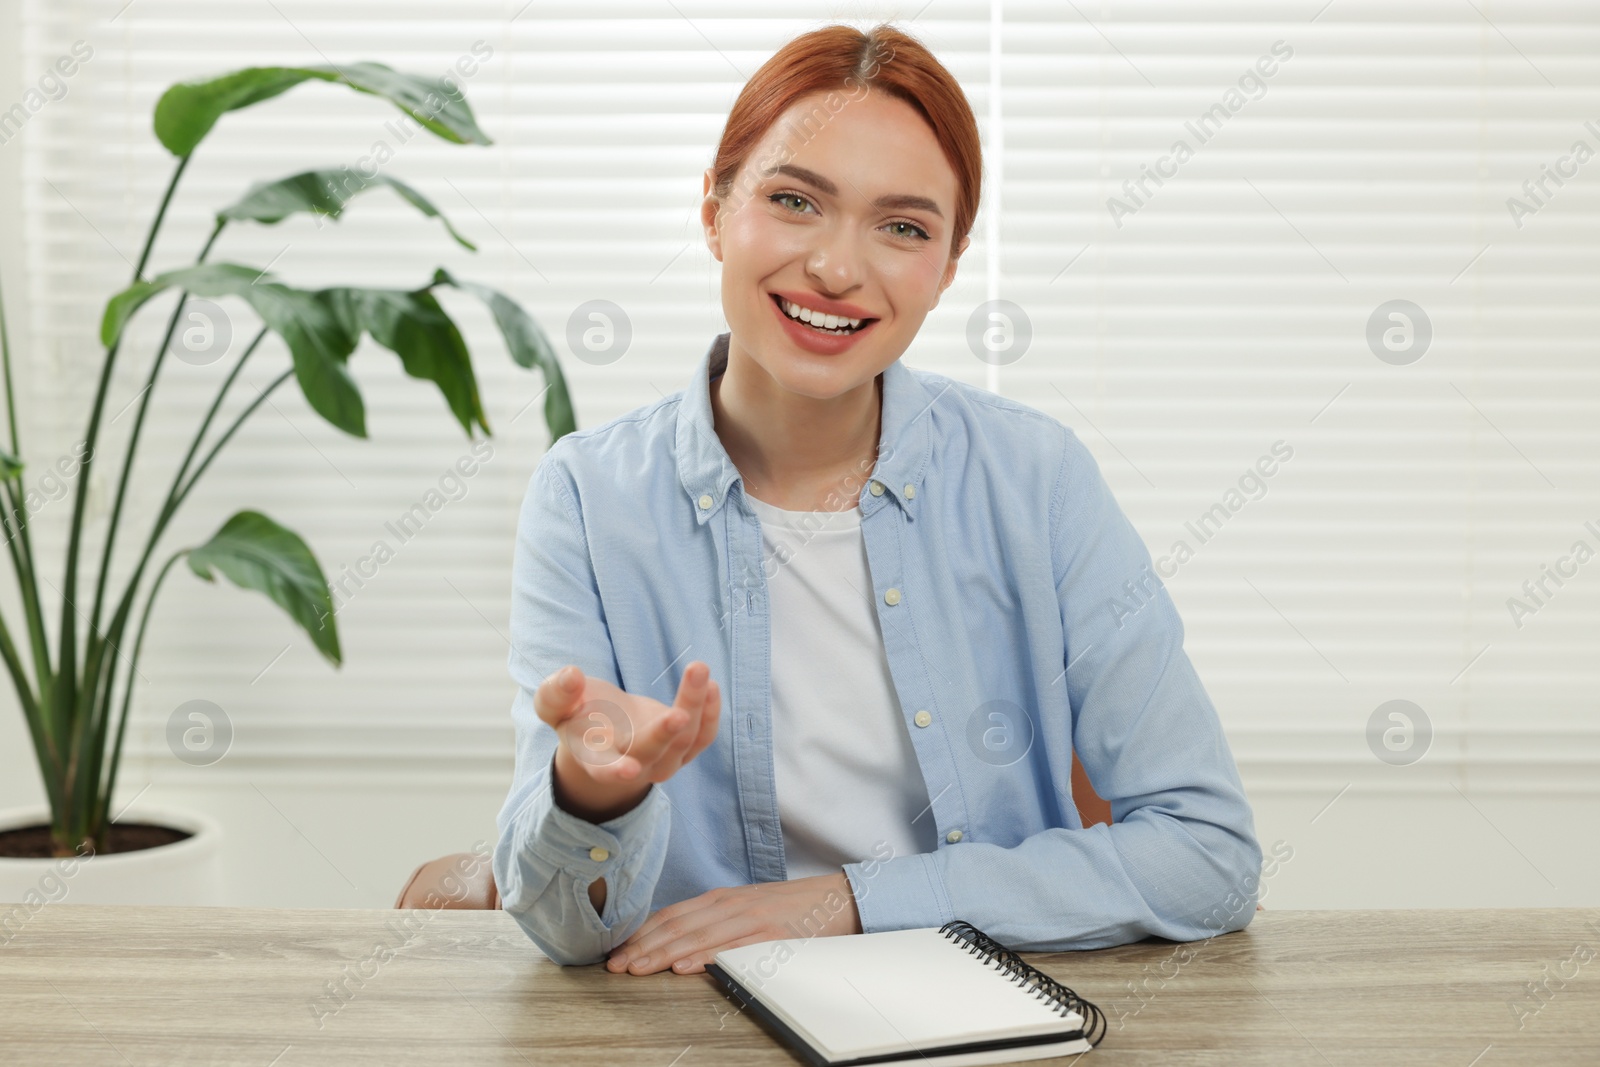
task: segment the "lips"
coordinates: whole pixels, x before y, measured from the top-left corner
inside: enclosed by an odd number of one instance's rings
[[[817,327],[788,315],[783,306],[786,299],[775,293],[769,295],[781,315],[800,326],[812,330],[825,336],[849,336],[863,331],[878,319],[871,317],[860,317],[859,325],[853,328],[846,326],[838,327],[845,332],[841,334],[835,334],[830,331]]]
[[[875,318],[862,318],[861,323],[855,330],[832,332],[818,329],[800,320],[789,317],[783,310],[780,297],[776,294],[769,294],[781,329],[793,345],[800,350],[819,356],[838,356],[849,350],[873,329],[879,320]]]

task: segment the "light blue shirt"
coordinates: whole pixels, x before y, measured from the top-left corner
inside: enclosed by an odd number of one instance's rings
[[[1183,648],[1183,625],[1141,539],[1110,493],[1094,458],[1069,427],[1023,404],[897,361],[883,372],[879,457],[869,477],[856,484],[874,602],[901,711],[927,786],[938,848],[925,854],[873,855],[844,866],[865,932],[936,926],[960,918],[1016,950],[1092,949],[1157,936],[1185,942],[1244,927],[1254,915],[1262,858],[1247,800],[1215,709]],[[517,760],[491,864],[504,908],[554,962],[599,963],[658,909],[716,888],[787,879],[774,780],[767,575],[758,520],[714,428],[708,383],[726,367],[728,334],[714,340],[687,390],[556,441],[534,471],[521,513],[514,566],[509,668],[520,689],[513,703]],[[714,743],[622,817],[595,825],[553,805],[549,785],[557,734],[534,714],[531,695],[547,675],[570,663],[629,692],[672,703],[686,664],[704,660],[722,689],[722,720]],[[1113,824],[1083,828],[1069,791],[1072,751],[1113,811]],[[597,916],[586,887],[605,877],[606,905]]]

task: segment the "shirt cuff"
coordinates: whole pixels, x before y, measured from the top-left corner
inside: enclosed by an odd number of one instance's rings
[[[897,856],[886,861],[874,860],[845,864],[843,869],[850,884],[864,933],[942,926],[955,918],[935,853]]]
[[[652,782],[644,798],[631,811],[602,823],[592,823],[563,809],[554,799],[553,786],[545,791],[532,815],[535,829],[523,846],[530,861],[572,875],[584,896],[579,912],[593,912],[586,898],[586,887],[599,877],[607,880],[606,904],[599,918],[602,926],[608,930],[633,886],[657,833],[660,820],[666,817],[668,802],[661,788]],[[554,756],[547,781],[554,783]]]
[[[660,790],[653,784],[638,805],[623,815],[603,823],[592,823],[564,810],[552,798],[540,832],[530,842],[530,847],[549,862],[576,873],[586,872],[618,862],[623,855],[636,853],[650,840],[656,816],[665,802]]]

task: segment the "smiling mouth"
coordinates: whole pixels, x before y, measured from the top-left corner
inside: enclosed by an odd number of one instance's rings
[[[857,326],[852,327],[847,323],[838,328],[830,329],[820,327],[789,314],[785,307],[785,301],[776,294],[769,294],[781,313],[796,323],[813,330],[820,334],[834,336],[842,336],[859,332],[877,321],[877,318],[862,318]]]

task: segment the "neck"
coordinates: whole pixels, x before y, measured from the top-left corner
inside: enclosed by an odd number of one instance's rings
[[[745,489],[759,500],[791,510],[845,510],[856,505],[856,493],[875,465],[881,422],[881,375],[833,398],[819,399],[787,391],[730,337],[726,371],[710,383],[710,398],[717,435],[745,483]]]

